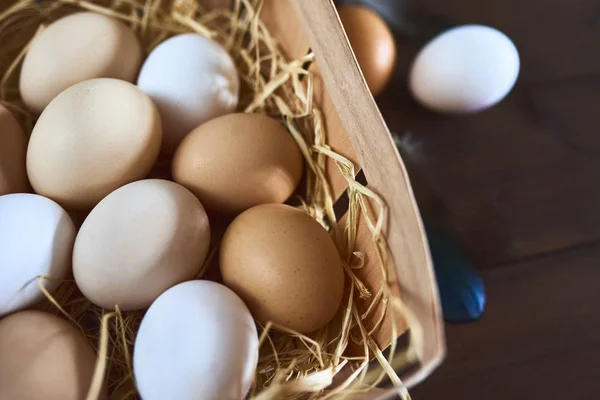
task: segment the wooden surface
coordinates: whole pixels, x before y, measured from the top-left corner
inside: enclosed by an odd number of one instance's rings
[[[600,2],[593,0],[504,1],[426,0],[418,7],[437,13],[439,19],[456,24],[480,22],[501,28],[513,39],[521,54],[522,70],[518,83],[508,98],[498,106],[470,117],[442,117],[420,109],[410,99],[404,87],[404,76],[415,49],[409,38],[397,30],[397,38],[401,59],[395,84],[377,100],[391,130],[398,132],[411,131],[421,146],[425,167],[449,210],[453,226],[475,262],[485,268],[547,253],[594,243],[600,240],[600,193],[595,184],[600,174]],[[542,3],[548,9],[535,16]]]
[[[444,204],[450,225],[470,259],[481,269],[489,295],[486,313],[481,321],[469,325],[447,326],[448,358],[439,370],[412,392],[414,399],[498,400],[503,399],[600,399],[600,393],[600,103],[600,1],[596,0],[451,0],[387,1],[367,0],[390,13],[389,19],[395,30],[400,60],[395,84],[377,100],[391,131],[412,133],[419,152],[421,166]],[[432,33],[438,26],[481,23],[498,27],[513,39],[521,54],[522,70],[515,90],[497,107],[473,116],[452,118],[438,116],[421,109],[412,102],[404,86],[406,70],[418,46],[414,33]],[[410,12],[397,12],[412,5]],[[424,24],[414,25],[412,17]]]
[[[411,392],[414,400],[445,399],[478,400],[534,399],[553,400],[592,400],[600,398],[600,294],[598,288],[600,280],[600,248],[592,247],[544,257],[499,268],[487,269],[483,273],[488,292],[488,308],[483,319],[474,324],[447,326],[448,360],[429,379]]]

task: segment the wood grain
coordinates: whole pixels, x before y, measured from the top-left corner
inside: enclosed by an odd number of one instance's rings
[[[448,340],[448,359],[434,375],[411,393],[415,399],[434,400],[443,398],[471,400],[534,399],[562,399],[587,400],[596,399],[600,393],[600,382],[597,378],[600,371],[600,291],[598,291],[600,247],[596,246],[495,269],[486,270],[483,274],[488,293],[488,307],[483,319],[473,324],[448,326],[446,331]]]
[[[421,168],[426,170],[448,212],[448,217],[460,241],[477,265],[486,268],[562,249],[566,249],[600,241],[600,215],[598,211],[600,192],[593,183],[599,179],[600,139],[597,133],[600,120],[597,105],[600,101],[600,72],[599,75],[571,80],[552,81],[530,85],[522,83],[499,105],[480,114],[456,118],[438,116],[418,108],[401,89],[388,93],[378,100],[381,109],[391,127],[398,132],[411,131],[423,154]]]
[[[395,262],[403,300],[417,316],[424,332],[424,344],[421,349],[422,367],[407,379],[409,385],[415,384],[427,376],[441,361],[444,355],[444,338],[436,284],[427,247],[425,243],[422,224],[415,205],[407,175],[388,130],[366,85],[343,30],[333,4],[319,0],[295,0],[294,4],[301,21],[311,28],[307,33],[323,77],[341,120],[346,129],[371,188],[379,193],[388,202],[390,218],[386,236]]]

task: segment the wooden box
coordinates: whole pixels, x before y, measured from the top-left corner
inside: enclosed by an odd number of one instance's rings
[[[426,378],[443,360],[445,353],[444,331],[437,286],[423,227],[406,170],[388,129],[364,80],[332,1],[328,0],[264,0],[261,18],[290,59],[299,58],[311,50],[315,53],[315,62],[309,67],[315,73],[314,98],[324,115],[327,134],[327,143],[336,151],[354,162],[356,169],[364,172],[368,187],[380,195],[387,205],[389,216],[384,231],[394,264],[399,293],[406,307],[413,313],[420,330],[416,350],[420,360],[419,365],[400,377],[409,388]],[[357,248],[366,254],[366,264],[361,276],[369,288],[377,288],[381,277],[377,270],[373,244],[365,226],[358,226]],[[329,182],[337,199],[342,195],[347,186],[333,161],[327,170]],[[390,322],[386,321],[375,335],[381,350],[390,345]],[[403,320],[398,327],[400,333],[410,329]]]

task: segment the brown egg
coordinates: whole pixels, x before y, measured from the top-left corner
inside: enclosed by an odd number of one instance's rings
[[[26,400],[78,400],[85,399],[91,384],[97,355],[78,329],[59,317],[39,311],[21,311],[0,320],[0,399]],[[106,390],[103,390],[99,399],[107,399]]]
[[[293,193],[302,176],[303,162],[302,156],[294,140],[289,133],[278,121],[263,115],[238,113],[225,115],[211,120],[201,125],[188,134],[177,150],[173,162],[173,179],[191,190],[208,210],[226,214],[236,214],[255,205],[266,203],[283,203]]]
[[[334,316],[341,305],[344,288],[344,274],[341,259],[334,243],[326,230],[310,216],[302,211],[286,205],[276,204],[267,204],[254,207],[241,214],[231,223],[222,240],[220,251],[220,266],[224,283],[240,296],[249,308],[256,320],[262,324],[272,321],[302,333],[312,332],[326,325]]]
[[[25,159],[27,144],[27,140],[24,133],[16,120],[10,112],[0,104],[0,195],[12,193],[21,193],[30,191],[26,173]]]
[[[180,185],[166,180],[149,179],[131,183],[112,192],[93,209],[84,222],[76,238],[73,253],[73,272],[78,287],[89,300],[103,308],[112,309],[117,303],[121,310],[134,310],[148,307],[160,294],[172,286],[195,277],[199,271],[207,255],[210,239],[210,227],[205,211],[198,199],[189,191]]]
[[[89,210],[109,193],[121,186],[144,177],[149,173],[159,153],[162,135],[160,118],[157,110],[150,98],[134,85],[124,81],[107,78],[99,78],[78,83],[63,92],[48,105],[38,120],[32,132],[27,152],[27,171],[31,184],[36,192],[55,201],[68,210]]]
[[[338,8],[338,13],[363,74],[371,92],[375,96],[381,92],[387,85],[393,73],[396,59],[396,49],[393,35],[383,19],[375,12],[364,6],[349,5]]]
[[[141,65],[142,57],[141,46],[134,32],[122,23],[116,20],[100,14],[88,12],[69,15],[53,23],[34,39],[24,59],[20,77],[20,91],[24,102],[31,111],[37,114],[41,113],[51,100],[61,92],[74,84],[85,80],[104,77],[120,79],[133,82]]]

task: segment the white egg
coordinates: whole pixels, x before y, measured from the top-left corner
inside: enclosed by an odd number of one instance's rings
[[[438,112],[455,114],[476,112],[492,106],[504,98],[513,87],[519,74],[520,63],[518,51],[512,41],[503,33],[490,27],[478,25],[466,25],[451,29],[439,35],[429,42],[419,53],[413,63],[409,75],[409,88],[416,99],[424,106]]]
[[[71,258],[76,232],[75,226],[66,211],[53,201],[42,196],[31,194],[9,194],[0,197],[0,316],[5,315],[32,305],[43,298],[43,294],[38,285],[38,278],[43,275],[57,280],[44,280],[43,284],[50,292],[60,284],[60,279],[64,279],[70,274]]]
[[[162,400],[166,399],[191,400],[201,399],[208,400],[243,399],[249,391],[258,359],[258,335],[254,320],[242,300],[227,287],[213,282],[196,280],[182,283],[171,288],[158,297],[145,314],[138,332],[134,349],[134,374],[141,397],[145,400]]]
[[[171,38],[163,42],[152,51],[143,65],[137,82],[138,86],[152,98],[158,107],[163,123],[163,153],[172,154],[185,135],[202,123],[218,116],[233,112],[237,106],[239,93],[239,76],[233,61],[224,48],[214,41],[196,34],[183,34]]]

